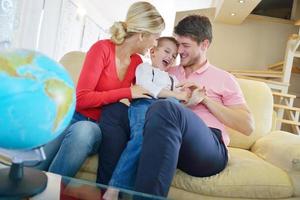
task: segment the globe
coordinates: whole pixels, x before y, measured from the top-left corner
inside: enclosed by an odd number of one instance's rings
[[[66,129],[73,115],[75,107],[75,94],[74,85],[71,78],[63,66],[46,56],[38,52],[22,49],[0,51],[0,147],[8,149],[32,149],[43,145],[54,139]]]

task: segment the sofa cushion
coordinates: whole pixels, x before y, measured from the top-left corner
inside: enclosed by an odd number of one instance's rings
[[[85,160],[85,161],[80,170],[81,171],[91,173],[97,174],[98,160],[98,155],[94,155],[89,157]]]
[[[192,177],[177,169],[176,175],[173,180],[172,186],[191,192],[205,195],[226,197],[247,198],[265,198],[269,199],[278,198],[284,198],[291,197],[293,193],[293,187],[287,174],[282,170],[268,163],[249,151],[236,148],[229,148],[230,156],[228,166],[220,173],[214,176],[202,178]]]
[[[279,167],[287,171],[295,170],[300,172],[300,148],[299,150],[300,144],[299,135],[295,135],[288,132],[278,130],[276,131],[272,131],[269,135],[258,140],[255,144],[250,150],[258,156]]]
[[[281,131],[277,130],[272,132],[266,136],[256,141],[256,142],[251,149],[253,153],[265,160],[287,171],[293,183],[294,187],[294,192],[295,196],[300,196],[300,140],[299,135],[295,135],[288,132]]]
[[[92,182],[96,182],[96,177],[97,179],[96,173],[94,173],[83,171],[79,171],[78,173],[77,171],[76,178],[78,179],[82,179],[87,180]]]
[[[78,85],[77,84],[81,69],[82,68],[85,57],[85,53],[84,52],[76,51],[73,51],[69,52],[62,57],[59,62],[64,66],[71,76],[74,82],[74,85]]]
[[[273,103],[273,97],[270,88],[266,84],[262,82],[242,79],[238,79],[238,83],[239,83],[248,105],[250,110],[254,116],[255,126],[254,130],[250,136],[246,136],[234,130],[228,128],[228,132],[230,136],[230,142],[229,146],[234,147],[245,149],[249,149],[253,145],[256,140],[268,134],[272,127]]]

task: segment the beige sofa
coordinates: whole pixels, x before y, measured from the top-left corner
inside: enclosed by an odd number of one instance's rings
[[[281,131],[271,131],[274,124],[272,119],[273,113],[273,100],[271,92],[267,85],[261,82],[240,79],[239,82],[245,96],[247,102],[254,116],[256,125],[255,130],[250,136],[245,136],[235,131],[228,129],[230,134],[231,140],[229,151],[230,156],[228,165],[225,170],[215,176],[204,178],[199,178],[190,176],[179,170],[177,171],[170,188],[169,197],[173,199],[184,199],[188,200],[201,199],[300,199],[300,136]],[[60,62],[67,68],[76,83],[85,54],[81,52],[70,52],[63,57]],[[87,159],[77,176],[79,178],[95,181],[97,165],[97,155]]]

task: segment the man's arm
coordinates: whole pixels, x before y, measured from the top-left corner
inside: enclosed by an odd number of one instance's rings
[[[242,133],[246,135],[250,135],[254,129],[254,120],[252,115],[246,104],[240,104],[229,106],[224,106],[224,105],[214,101],[206,96],[205,88],[201,88],[194,83],[190,82],[182,83],[177,86],[178,87],[189,88],[192,92],[191,98],[193,98],[193,105],[201,103],[205,105],[216,118],[225,125]]]
[[[204,97],[204,98],[201,103],[203,103],[217,119],[227,126],[236,130],[246,135],[250,135],[254,129],[254,121],[253,117],[246,104],[242,104],[230,106],[225,106],[208,98],[209,97]]]

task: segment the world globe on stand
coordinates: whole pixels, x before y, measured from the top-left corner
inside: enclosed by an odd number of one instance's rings
[[[54,139],[66,129],[73,115],[75,107],[75,93],[73,81],[63,66],[46,56],[38,52],[22,49],[0,51],[0,147],[8,149],[32,149],[43,145]]]

